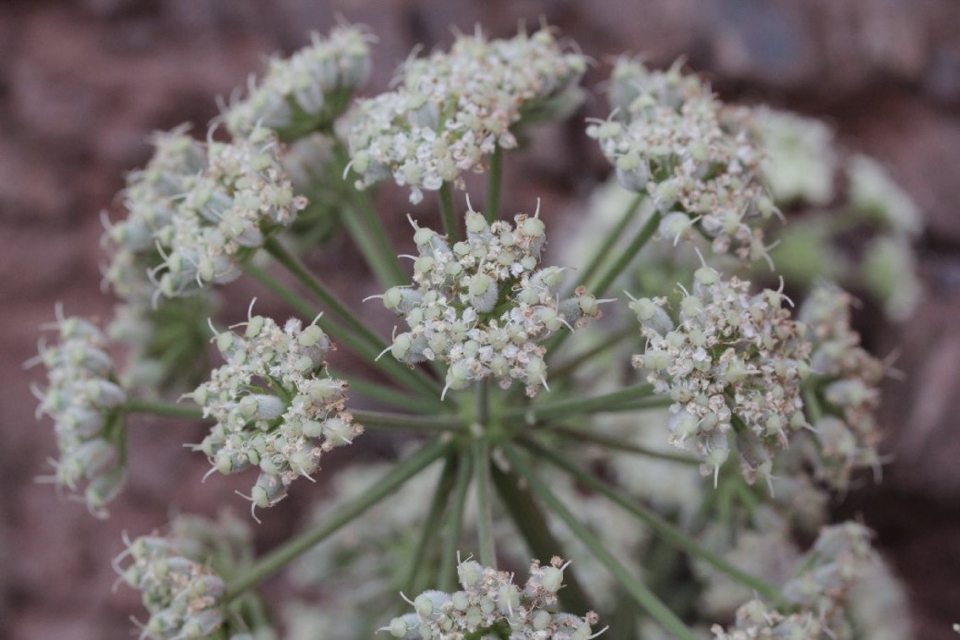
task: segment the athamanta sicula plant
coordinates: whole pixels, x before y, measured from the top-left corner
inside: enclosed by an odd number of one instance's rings
[[[230,134],[199,141],[182,128],[154,136],[155,155],[145,169],[130,174],[123,199],[127,217],[107,224],[105,282],[121,301],[108,331],[58,311],[55,344],[43,340],[37,360],[48,372],[38,411],[53,418],[60,450],[53,479],[102,518],[127,476],[127,419],[148,414],[213,423],[193,449],[209,458],[212,474],[247,474],[253,518],[263,518],[291,489],[321,476],[323,460],[374,430],[409,433],[394,464],[356,464],[329,479],[335,494],[320,503],[316,524],[257,558],[245,523],[180,517],[167,530],[132,539],[115,563],[123,582],[141,591],[150,617],[140,625],[140,638],[277,638],[259,584],[292,563],[296,580],[329,589],[319,602],[281,611],[288,637],[507,638],[586,640],[605,632],[614,638],[863,638],[867,623],[857,615],[858,585],[878,562],[867,529],[856,523],[829,525],[824,511],[831,491],[846,491],[857,468],[879,468],[874,410],[884,366],[864,350],[849,325],[850,296],[824,282],[796,309],[780,288],[753,287],[744,276],[755,262],[771,264],[764,228],[781,217],[765,180],[770,165],[751,109],[723,105],[700,79],[675,66],[658,72],[626,59],[617,62],[610,84],[611,117],[586,123],[630,196],[591,256],[552,266],[542,263],[551,213],[532,202],[526,212],[500,212],[502,156],[517,149],[526,128],[567,117],[580,104],[586,58],[546,28],[505,40],[458,34],[451,50],[410,58],[399,69],[393,90],[368,99],[352,97],[369,72],[370,33],[344,24],[288,59],[271,59],[266,75],[231,100],[215,125]],[[389,339],[366,325],[301,258],[316,247],[292,242],[288,229],[319,239],[342,224],[382,287],[372,302],[397,317]],[[436,192],[443,227],[431,229],[415,206],[409,215],[413,252],[401,255],[384,233],[371,191],[385,179],[408,189],[412,205]],[[291,307],[291,317],[274,319],[250,312],[241,325],[218,326],[213,291],[243,276]],[[687,251],[692,244],[701,254],[666,292],[644,287],[632,274],[645,253]],[[165,357],[153,347],[204,322],[222,363],[191,381],[183,364],[201,357],[195,347]],[[327,357],[337,348],[367,359],[377,374],[332,370]],[[467,171],[488,175],[481,208],[464,193]],[[284,269],[310,295],[306,298],[273,274]],[[111,357],[111,342],[126,344],[126,360]]]

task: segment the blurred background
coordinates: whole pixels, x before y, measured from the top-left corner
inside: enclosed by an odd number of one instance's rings
[[[34,483],[55,451],[50,424],[36,422],[29,384],[43,378],[40,370],[23,371],[22,363],[36,353],[37,326],[52,319],[55,301],[63,301],[68,314],[109,316],[112,301],[100,293],[100,211],[116,211],[124,174],[149,159],[148,133],[190,121],[199,135],[217,111],[216,97],[227,97],[273,53],[289,54],[307,42],[311,30],[326,33],[339,17],[368,25],[378,36],[368,94],[385,89],[396,66],[417,43],[428,50],[450,45],[454,28],[470,32],[478,23],[491,37],[512,36],[519,23],[554,25],[596,62],[584,81],[589,88],[603,82],[615,53],[642,54],[651,65],[663,67],[682,55],[690,68],[709,78],[722,99],[766,103],[826,119],[847,149],[866,152],[882,162],[921,208],[926,226],[917,246],[924,292],[915,317],[896,326],[865,305],[856,320],[868,347],[881,356],[896,353],[903,380],[888,381],[881,421],[888,435],[885,448],[892,458],[880,486],[869,483],[845,497],[837,507],[845,516],[856,515],[879,533],[878,544],[907,583],[921,639],[951,638],[950,622],[960,622],[960,152],[960,3],[954,0],[520,0],[80,0],[2,0],[0,8],[0,340],[0,638],[86,640],[130,637],[128,615],[141,613],[133,590],[110,591],[114,579],[109,560],[122,549],[121,531],[139,535],[162,526],[176,510],[214,513],[222,502],[244,509],[223,479],[200,484],[208,463],[179,445],[200,440],[200,431],[161,421],[144,421],[132,430],[131,480],[106,523],[91,518],[84,506],[58,498],[52,486]],[[504,209],[529,209],[538,196],[553,217],[573,210],[610,171],[595,145],[583,135],[582,116],[606,116],[605,101],[594,96],[569,124],[537,137],[534,151],[508,165]],[[309,495],[301,491],[257,530],[258,544],[266,549],[288,535]],[[318,259],[333,282],[347,283],[367,276],[345,242]],[[409,206],[398,193],[397,209]]]

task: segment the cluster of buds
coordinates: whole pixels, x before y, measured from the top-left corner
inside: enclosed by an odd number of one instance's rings
[[[128,217],[115,223],[104,222],[107,229],[104,239],[113,246],[110,263],[105,270],[105,282],[118,297],[129,302],[149,303],[155,289],[147,276],[148,271],[157,267],[163,259],[157,252],[158,245],[165,251],[170,248],[173,232],[173,226],[181,198],[195,187],[207,164],[206,152],[202,144],[187,134],[184,126],[168,132],[158,132],[150,139],[156,151],[144,169],[132,172],[127,177],[123,200]]]
[[[191,190],[182,195],[170,225],[162,231],[165,237],[158,238],[165,261],[151,273],[159,293],[167,297],[191,295],[207,284],[230,282],[241,275],[239,260],[243,251],[262,246],[266,236],[276,229],[289,226],[306,203],[304,198],[295,196],[290,179],[284,173],[277,157],[277,141],[268,129],[257,129],[248,137],[225,143],[212,141],[207,144],[207,164]]]
[[[174,297],[195,294],[206,284],[231,282],[241,274],[239,259],[243,250],[262,246],[266,235],[277,228],[289,226],[306,203],[303,198],[297,197],[277,158],[277,142],[269,130],[257,129],[247,137],[228,143],[211,141],[203,145],[179,130],[155,136],[156,154],[145,170],[131,174],[125,194],[125,204],[129,214],[127,219],[108,226],[107,237],[117,247],[105,275],[106,282],[124,300],[148,300],[159,295]],[[139,275],[146,272],[150,275],[147,282]]]
[[[217,424],[196,448],[207,455],[217,472],[228,474],[259,466],[260,474],[251,492],[252,507],[270,507],[285,497],[290,483],[299,476],[309,476],[319,469],[321,455],[333,448],[351,443],[363,430],[345,409],[347,382],[328,377],[322,371],[331,344],[323,331],[313,323],[304,328],[299,320],[290,318],[282,329],[274,320],[261,316],[248,318],[243,335],[229,331],[216,334],[215,343],[228,364],[211,372],[210,379],[187,396],[203,407],[204,417],[215,419]]]
[[[644,353],[633,357],[633,367],[645,369],[657,393],[671,396],[670,444],[685,449],[692,440],[703,461],[702,472],[716,474],[729,455],[728,431],[734,426],[744,474],[751,482],[757,473],[769,479],[774,453],[787,447],[790,433],[806,425],[800,392],[801,382],[810,374],[809,345],[803,338],[803,331],[783,306],[784,295],[769,289],[751,297],[748,283],[737,279],[723,280],[718,272],[704,265],[695,272],[693,293],[683,291],[677,325],[666,311],[666,298],[632,300],[630,306],[639,320],[647,344]]]
[[[184,553],[180,548],[177,539],[153,535],[140,537],[128,543],[127,548],[114,562],[114,567],[126,584],[142,592],[142,599],[151,616],[142,629],[139,639],[166,640],[183,640],[208,637],[220,628],[224,620],[220,599],[225,591],[225,584],[219,575],[209,567]]]
[[[399,185],[411,188],[410,201],[416,203],[422,199],[422,190],[437,190],[446,182],[462,187],[462,172],[484,170],[483,158],[499,148],[516,148],[515,126],[534,121],[562,117],[581,101],[578,82],[586,67],[584,55],[564,53],[549,30],[542,30],[532,35],[522,34],[508,40],[487,40],[480,34],[458,36],[450,52],[436,52],[427,58],[407,60],[397,79],[398,89],[361,102],[349,133],[351,168],[360,177],[356,184],[360,189],[391,176]]]
[[[867,467],[879,469],[880,457],[877,450],[881,436],[874,415],[880,401],[879,386],[886,370],[884,363],[875,358],[860,346],[860,336],[850,328],[850,295],[835,286],[821,285],[815,289],[801,307],[799,317],[807,325],[807,338],[813,345],[811,367],[821,385],[825,412],[812,425],[819,447],[818,455],[813,457],[817,478],[837,488],[846,488],[855,469]]]
[[[540,253],[545,241],[545,226],[537,215],[516,214],[514,226],[500,220],[489,225],[482,214],[470,210],[466,215],[467,239],[450,246],[445,238],[430,229],[416,226],[414,238],[419,253],[414,262],[414,287],[393,287],[382,296],[385,307],[403,316],[410,330],[396,335],[389,350],[396,359],[410,364],[438,360],[448,364],[445,389],[462,390],[473,382],[490,377],[499,378],[501,388],[508,388],[515,381],[523,382],[531,398],[546,382],[545,348],[539,343],[563,327],[578,328],[600,316],[599,301],[580,288],[572,298],[560,301],[556,292],[562,281],[562,269],[555,267],[538,269]]]
[[[334,28],[326,39],[313,33],[312,43],[287,59],[271,58],[267,73],[258,86],[251,77],[248,97],[230,105],[221,118],[234,136],[247,136],[260,127],[274,130],[283,141],[299,138],[313,131],[330,128],[336,118],[345,110],[354,91],[365,83],[370,74],[371,66],[369,44],[373,36],[356,27],[347,25]]]
[[[96,325],[79,317],[64,317],[58,306],[56,328],[60,340],[52,347],[41,342],[39,355],[28,364],[41,363],[46,367],[48,384],[44,390],[35,390],[39,400],[38,415],[49,415],[54,421],[60,459],[54,462],[56,483],[75,491],[85,482],[84,500],[93,513],[101,515],[106,504],[116,496],[125,479],[122,445],[125,426],[121,410],[127,398],[125,391],[115,382],[113,361],[107,352],[107,339]]]
[[[591,627],[599,621],[596,613],[590,611],[582,618],[567,613],[553,613],[549,610],[557,601],[557,592],[563,585],[563,572],[566,566],[560,558],[554,557],[549,566],[541,567],[538,561],[533,560],[528,581],[522,590],[512,582],[512,574],[483,566],[471,559],[458,564],[458,575],[462,589],[451,594],[434,590],[423,592],[410,603],[416,611],[393,619],[385,629],[392,637],[413,640],[436,638],[455,640],[476,637],[509,637],[516,640],[586,640],[595,637]]]
[[[790,615],[784,615],[758,600],[752,600],[739,608],[734,628],[726,631],[717,624],[712,629],[715,640],[758,640],[778,638],[809,638],[819,640],[823,638],[851,639],[859,636],[853,632],[846,614],[846,605],[854,587],[866,577],[871,567],[877,564],[878,559],[870,544],[871,532],[858,523],[848,522],[844,524],[824,527],[810,550],[796,562],[797,572],[782,588],[783,596],[798,610]]]
[[[701,232],[713,240],[714,251],[721,253],[732,251],[745,260],[768,258],[761,229],[752,226],[776,213],[773,203],[765,193],[759,174],[762,155],[751,131],[746,111],[721,104],[711,93],[709,87],[695,77],[682,75],[677,66],[663,72],[649,70],[635,61],[619,60],[613,72],[610,95],[615,110],[609,119],[592,122],[586,132],[598,141],[604,154],[615,167],[619,182],[628,190],[649,195],[662,216],[659,232],[674,242],[692,236],[695,224]]]

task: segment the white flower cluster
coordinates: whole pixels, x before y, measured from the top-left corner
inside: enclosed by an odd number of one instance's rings
[[[462,187],[461,172],[484,170],[483,158],[499,148],[508,149],[518,146],[514,129],[518,124],[562,117],[582,100],[577,84],[586,67],[585,57],[575,53],[564,53],[549,30],[541,30],[531,36],[523,33],[509,40],[487,40],[481,35],[459,35],[449,53],[437,52],[425,59],[410,58],[402,67],[397,90],[360,102],[348,136],[353,171],[359,175],[358,189],[392,176],[399,185],[411,188],[410,202],[417,203],[422,199],[422,190],[437,190],[446,182]]]
[[[266,236],[274,230],[291,225],[299,210],[307,206],[304,198],[295,196],[289,178],[285,175],[277,158],[277,143],[272,133],[265,129],[258,129],[247,138],[235,139],[232,143],[208,142],[207,147],[207,165],[192,188],[181,197],[170,226],[161,231],[166,237],[157,238],[164,249],[164,262],[152,274],[160,293],[168,297],[191,295],[207,284],[230,282],[241,275],[239,260],[242,250],[261,247]]]
[[[694,226],[711,239],[716,253],[734,252],[742,259],[755,260],[768,257],[762,231],[752,226],[777,212],[758,176],[762,155],[750,129],[748,111],[724,105],[715,99],[706,85],[693,76],[683,76],[676,66],[665,72],[651,71],[638,62],[619,60],[612,76],[611,99],[615,109],[610,119],[592,122],[587,129],[588,135],[597,139],[604,154],[615,167],[619,181],[627,190],[649,194],[663,218],[658,229],[662,235],[674,241],[691,236]]]
[[[467,239],[450,247],[444,237],[429,229],[415,226],[414,240],[420,255],[414,259],[414,287],[393,287],[382,296],[385,307],[403,316],[411,331],[396,334],[389,350],[399,360],[411,364],[436,359],[448,364],[445,389],[462,390],[473,382],[490,377],[499,378],[501,388],[508,388],[516,380],[525,383],[528,396],[534,396],[546,381],[545,348],[538,343],[565,326],[573,330],[600,316],[599,301],[580,288],[572,298],[560,301],[556,292],[562,280],[562,269],[555,267],[538,269],[540,253],[545,241],[545,226],[537,215],[516,214],[514,226],[500,220],[489,225],[481,213],[470,211],[466,214]]]
[[[371,35],[354,26],[338,26],[325,38],[313,33],[312,43],[287,59],[271,58],[267,73],[258,86],[251,77],[248,97],[229,105],[222,117],[229,131],[236,136],[247,136],[261,126],[273,130],[284,140],[296,139],[314,131],[331,126],[335,118],[344,111],[354,91],[366,82],[371,70],[370,49]]]
[[[811,365],[814,372],[822,381],[826,413],[812,425],[820,450],[813,460],[818,479],[838,488],[848,488],[852,471],[865,467],[880,468],[880,457],[877,450],[880,439],[880,432],[874,416],[880,401],[879,387],[886,370],[885,365],[860,347],[860,336],[850,328],[850,295],[833,285],[821,285],[815,289],[801,307],[799,316],[808,328],[807,339],[814,345]]]
[[[762,107],[754,111],[756,131],[767,154],[760,162],[763,178],[776,201],[785,204],[801,202],[822,206],[828,204],[834,197],[834,181],[839,159],[834,146],[833,130],[820,120],[802,117],[793,113]]]
[[[53,419],[60,459],[55,462],[54,482],[75,491],[85,482],[84,501],[95,515],[105,515],[104,506],[117,495],[125,480],[124,453],[122,449],[124,424],[121,408],[127,397],[126,392],[115,382],[113,361],[107,352],[107,339],[96,325],[79,317],[64,318],[58,306],[56,327],[59,339],[56,345],[48,346],[41,339],[39,356],[27,364],[42,363],[47,370],[47,388],[34,391],[39,398],[38,415],[48,415]]]
[[[158,132],[150,139],[156,151],[144,169],[129,173],[123,194],[127,217],[115,223],[106,223],[107,230],[104,239],[112,244],[112,256],[104,274],[105,281],[116,295],[125,301],[146,306],[153,295],[154,287],[147,276],[148,271],[157,267],[161,260],[156,251],[158,246],[169,251],[174,220],[182,197],[194,188],[207,164],[206,152],[202,144],[187,134],[184,126],[168,132]]]
[[[783,294],[769,289],[753,296],[748,294],[749,284],[736,278],[724,281],[718,272],[706,266],[696,270],[692,294],[684,291],[677,324],[667,315],[665,298],[641,298],[631,302],[647,342],[644,354],[633,356],[633,367],[646,369],[657,394],[669,394],[673,401],[670,420],[670,444],[683,449],[691,439],[703,461],[702,472],[716,474],[729,455],[728,431],[734,426],[744,473],[751,482],[756,472],[769,479],[772,468],[772,454],[786,447],[790,433],[806,425],[799,387],[810,371],[809,346],[803,339],[803,330],[791,318],[789,311],[782,307]]]
[[[196,448],[206,454],[217,471],[228,475],[258,465],[260,473],[250,497],[254,507],[270,507],[285,497],[290,483],[299,476],[309,476],[319,469],[321,454],[336,447],[351,443],[363,430],[345,409],[347,383],[321,374],[325,357],[331,345],[323,330],[312,324],[304,328],[299,320],[290,318],[282,329],[272,319],[252,315],[242,336],[229,330],[216,335],[216,345],[228,363],[211,372],[211,378],[188,396],[203,407],[204,416],[215,419],[217,424]]]
[[[779,638],[794,638],[814,640],[851,640],[861,636],[852,629],[846,611],[847,602],[853,590],[868,574],[872,566],[879,562],[870,544],[871,533],[864,526],[852,522],[823,528],[812,549],[797,561],[797,575],[783,586],[783,593],[787,600],[799,609],[794,613],[785,616],[757,598],[739,608],[734,629],[725,630],[719,625],[713,626],[714,640],[771,640]]]
[[[125,195],[129,218],[108,227],[107,235],[117,247],[105,275],[106,282],[125,300],[145,298],[146,288],[140,275],[146,268],[155,287],[148,295],[174,297],[195,294],[206,284],[230,282],[241,275],[239,260],[243,250],[262,246],[266,235],[277,228],[289,226],[306,201],[295,196],[289,178],[284,174],[276,155],[278,142],[267,129],[258,129],[249,136],[226,143],[211,141],[203,145],[178,130],[155,136],[156,154],[144,171],[131,173]],[[150,261],[155,248],[161,254],[158,263],[144,267],[144,261]]]
[[[127,544],[127,548],[113,563],[124,582],[143,593],[142,601],[152,616],[142,628],[140,639],[167,640],[188,640],[208,637],[221,627],[224,618],[220,600],[225,590],[224,581],[209,567],[185,556],[175,539],[158,536],[142,536]]]
[[[394,637],[409,640],[440,638],[459,640],[474,637],[508,637],[512,640],[587,640],[595,636],[591,628],[598,620],[597,613],[589,612],[582,618],[567,613],[551,613],[549,608],[557,602],[557,592],[562,586],[565,563],[555,556],[549,566],[543,567],[535,559],[531,565],[530,577],[522,590],[513,583],[512,574],[483,566],[471,559],[458,564],[458,574],[462,590],[451,594],[433,590],[422,593],[411,602],[416,611],[394,619],[382,630]]]

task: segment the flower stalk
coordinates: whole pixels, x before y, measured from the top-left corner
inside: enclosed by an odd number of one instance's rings
[[[570,530],[608,570],[641,607],[667,631],[680,640],[698,640],[692,632],[644,583],[633,576],[625,569],[622,561],[609,552],[599,540],[586,527],[549,489],[528,464],[511,445],[505,444],[503,448],[504,454],[517,471],[529,484],[534,493],[565,523]]]
[[[228,584],[223,599],[228,602],[254,587],[321,542],[386,498],[411,478],[448,453],[453,444],[443,438],[434,440],[423,447],[414,455],[400,462],[379,482],[350,502],[343,505],[330,517],[311,529],[288,541],[261,558],[251,568]]]

